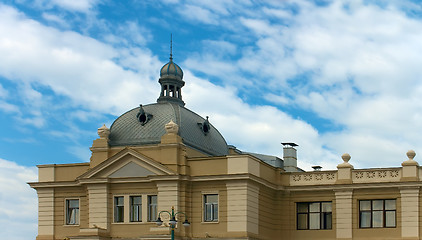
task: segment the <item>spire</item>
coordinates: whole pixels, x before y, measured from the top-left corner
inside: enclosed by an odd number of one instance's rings
[[[170,46],[170,58],[169,58],[171,62],[173,60],[172,53],[172,34],[171,32]]]

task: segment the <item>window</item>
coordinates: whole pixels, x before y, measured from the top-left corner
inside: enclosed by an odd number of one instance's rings
[[[329,229],[333,228],[332,227],[332,202],[308,202],[306,203],[297,203],[297,230]]]
[[[381,228],[396,227],[396,199],[391,199],[389,200],[359,200],[359,224],[360,228]]]
[[[218,221],[218,194],[207,194],[205,195],[204,196],[204,221],[207,222],[213,222]]]
[[[156,221],[157,219],[157,196],[155,195],[152,195],[148,196],[148,221],[151,222]]]
[[[79,199],[67,199],[66,202],[66,225],[78,225],[79,223]]]
[[[123,222],[124,220],[124,197],[122,196],[117,196],[119,197],[114,197],[114,222]]]
[[[133,222],[141,222],[142,220],[142,197],[140,196],[130,196],[130,221]]]

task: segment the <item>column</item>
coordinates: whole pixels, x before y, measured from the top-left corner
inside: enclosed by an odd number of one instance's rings
[[[227,232],[244,232],[246,237],[248,232],[256,234],[259,234],[259,187],[258,187],[246,182],[236,182],[232,183],[226,183],[227,191]]]
[[[419,239],[419,187],[411,187],[405,188],[400,189],[401,199],[401,216],[402,234],[402,238],[410,238]]]
[[[109,196],[108,193],[108,184],[93,184],[87,186],[88,194],[89,216],[89,228],[94,227],[94,223],[98,228],[108,229],[108,201]]]
[[[37,188],[38,200],[38,235],[37,239],[54,239],[54,188],[48,188],[46,189],[42,188]]]
[[[352,190],[341,190],[335,192],[336,204],[336,235],[337,239],[352,239],[352,202],[353,194]]]

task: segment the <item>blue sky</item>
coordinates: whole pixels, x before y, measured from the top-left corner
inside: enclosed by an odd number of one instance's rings
[[[422,146],[419,135],[422,129],[422,54],[422,5],[417,1],[310,1],[300,0],[286,1],[270,0],[266,1],[146,0],[113,1],[109,0],[3,0],[0,4],[0,184],[0,225],[5,226],[7,239],[33,239],[36,234],[36,193],[25,185],[25,181],[36,181],[36,164],[87,162],[90,155],[89,147],[97,136],[96,131],[103,124],[109,126],[119,115],[141,104],[154,103],[159,95],[159,69],[168,61],[170,34],[173,34],[173,57],[185,72],[183,94],[186,107],[210,119],[229,143],[242,150],[282,156],[281,142],[294,142],[298,144],[299,166],[307,170],[313,165],[321,165],[325,169],[335,169],[343,153],[348,152],[352,157],[351,162],[356,168],[397,167],[405,160],[407,150],[413,149],[418,153]],[[8,199],[11,195],[20,196],[11,207]]]

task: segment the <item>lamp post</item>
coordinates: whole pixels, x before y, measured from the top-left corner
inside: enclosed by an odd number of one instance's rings
[[[156,223],[159,227],[160,226],[164,223],[163,222],[160,217],[162,213],[166,213],[170,216],[170,220],[169,222],[171,230],[171,240],[174,240],[174,230],[177,223],[176,216],[181,214],[185,216],[185,221],[182,223],[184,227],[189,227],[190,225],[190,224],[185,213],[181,212],[174,212],[174,207],[173,205],[171,212],[167,211],[161,211],[158,213],[158,217],[156,221]]]

